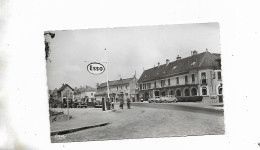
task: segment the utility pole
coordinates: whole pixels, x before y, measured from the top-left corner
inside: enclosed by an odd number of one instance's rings
[[[106,49],[105,48],[106,54],[106,64],[107,78],[107,100],[110,99],[109,92],[109,86],[108,73],[108,54]],[[105,101],[105,105],[104,103],[105,107],[105,111],[106,109],[106,98]]]
[[[67,107],[68,117],[68,121],[69,119],[69,103],[68,98],[69,94],[68,92],[66,98],[67,103]]]

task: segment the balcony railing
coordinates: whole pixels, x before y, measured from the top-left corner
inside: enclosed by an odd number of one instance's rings
[[[208,79],[201,79],[201,82],[199,83],[204,84],[208,84]]]

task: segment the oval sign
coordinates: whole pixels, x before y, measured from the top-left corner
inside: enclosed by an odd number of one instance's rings
[[[87,69],[89,72],[96,75],[101,74],[105,71],[105,68],[102,64],[95,62],[88,64]]]

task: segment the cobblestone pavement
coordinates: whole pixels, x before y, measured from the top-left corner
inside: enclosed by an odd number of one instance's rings
[[[110,124],[106,126],[89,129],[67,134],[60,136],[51,136],[51,141],[55,143],[56,142],[78,142],[82,141],[105,140],[126,139],[156,137],[184,136],[189,135],[209,135],[224,134],[225,130],[224,123],[224,115],[218,115],[202,113],[192,113],[194,112],[165,109],[138,107],[133,106],[131,109],[120,109],[117,107],[115,111],[110,110],[106,111],[101,111],[101,109],[90,108],[84,109],[71,109],[70,114],[72,115],[73,119],[67,121],[51,123],[51,131],[79,127],[101,123],[109,122]],[[66,110],[63,111],[66,113]]]

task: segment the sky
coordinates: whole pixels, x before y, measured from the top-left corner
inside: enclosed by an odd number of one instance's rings
[[[72,88],[89,85],[88,86],[96,87],[96,83],[106,82],[108,76],[108,80],[117,80],[121,78],[129,78],[135,75],[139,78],[143,71],[152,67],[160,62],[160,64],[166,64],[166,59],[170,59],[170,62],[175,61],[178,55],[184,58],[191,55],[191,51],[196,50],[198,53],[205,52],[207,48],[210,53],[220,53],[220,42],[219,23],[197,23],[195,24],[159,25],[154,26],[120,27],[111,28],[89,29],[73,30],[51,31],[55,36],[52,40],[49,35],[45,35],[45,39],[50,42],[50,48],[51,50],[49,59],[52,61],[46,61],[47,73],[47,80],[48,88],[51,89],[60,88],[63,83],[68,83]],[[103,62],[108,62],[105,72],[99,75],[93,75],[87,71],[87,65],[92,62],[101,62],[105,66],[107,65]]]

